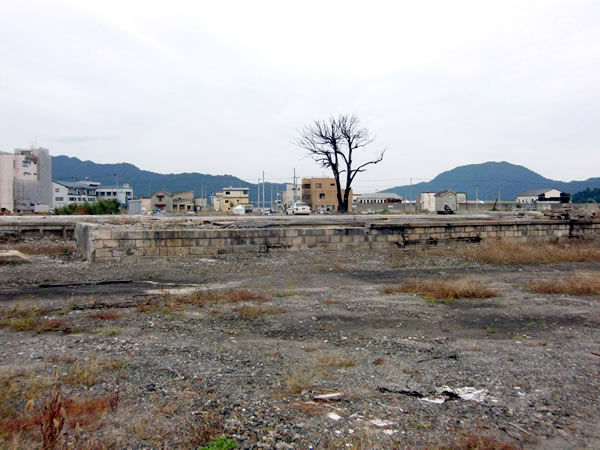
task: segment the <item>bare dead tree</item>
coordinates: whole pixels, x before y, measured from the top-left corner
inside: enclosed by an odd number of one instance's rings
[[[367,166],[381,162],[385,153],[385,149],[376,155],[374,159],[363,163],[357,163],[354,159],[356,152],[362,150],[374,140],[369,131],[361,127],[358,117],[354,115],[341,115],[336,118],[332,116],[326,120],[318,120],[301,130],[294,143],[307,151],[322,167],[331,169],[336,182],[338,205],[338,212],[347,212],[349,207],[349,196],[352,184],[357,174],[365,171]],[[344,177],[345,186],[343,190],[341,182]]]

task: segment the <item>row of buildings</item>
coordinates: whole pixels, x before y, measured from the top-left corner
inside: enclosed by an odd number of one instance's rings
[[[225,187],[208,199],[195,196],[193,191],[171,193],[165,190],[156,191],[149,197],[135,198],[133,190],[129,185],[105,186],[91,180],[77,181],[52,180],[52,160],[48,150],[43,148],[17,149],[12,153],[0,152],[0,213],[46,213],[70,204],[93,203],[102,199],[117,199],[122,206],[134,213],[153,212],[178,213],[193,213],[205,210],[230,213],[239,204],[252,211],[248,187]],[[460,209],[469,209],[469,202],[479,207],[479,200],[468,201],[465,193],[446,190],[437,193],[427,192],[419,194],[415,203],[405,203],[399,195],[393,193],[349,194],[349,211],[358,212],[412,208],[424,212],[456,211]],[[338,211],[337,185],[334,178],[303,178],[300,184],[286,184],[286,190],[277,195],[276,200],[268,209],[283,212],[295,202],[301,201],[309,205],[313,213]],[[512,204],[523,207],[570,202],[570,195],[555,189],[539,189],[520,194]]]
[[[518,195],[514,201],[498,201],[486,202],[478,200],[467,200],[467,194],[463,192],[457,192],[450,190],[443,190],[439,192],[424,192],[417,195],[415,208],[419,211],[444,213],[455,212],[461,210],[495,208],[502,207],[546,209],[553,206],[571,202],[571,195],[552,188],[527,191]]]

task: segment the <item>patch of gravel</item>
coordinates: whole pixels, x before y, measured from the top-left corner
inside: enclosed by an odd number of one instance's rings
[[[4,309],[32,305],[49,308],[48,318],[70,322],[77,334],[19,332],[0,326],[0,360],[4,368],[29,368],[40,374],[67,371],[78,361],[121,361],[123,368],[99,372],[98,382],[87,388],[77,385],[74,392],[92,397],[120,388],[119,408],[83,431],[84,440],[138,448],[199,446],[193,431],[212,414],[219,418],[221,430],[242,448],[327,448],[361,440],[366,448],[416,448],[448,444],[463,432],[493,435],[518,447],[559,448],[600,446],[600,392],[598,378],[600,327],[598,298],[528,294],[521,286],[528,279],[552,279],[566,271],[599,272],[599,264],[571,264],[523,267],[478,266],[453,257],[434,257],[416,249],[379,252],[307,252],[257,255],[227,255],[211,258],[163,260],[141,264],[88,264],[71,257],[35,255],[32,264],[0,267],[0,304]],[[439,303],[410,294],[383,295],[381,289],[410,277],[429,278],[477,278],[498,291],[496,298]],[[263,295],[266,300],[237,303],[211,303],[201,306],[176,304],[177,291],[184,288],[210,290],[246,289]],[[411,390],[429,395],[442,386],[481,388],[497,401],[476,402],[454,398],[438,405],[413,396],[382,391],[378,388]],[[131,284],[38,289],[40,283],[110,280],[133,279]],[[237,309],[241,306],[284,310],[252,320],[242,317]],[[121,315],[112,319],[92,318],[89,306],[101,302],[106,307],[98,311]],[[315,394],[342,391],[341,400],[315,403]],[[293,379],[303,387],[297,390],[289,389]]]

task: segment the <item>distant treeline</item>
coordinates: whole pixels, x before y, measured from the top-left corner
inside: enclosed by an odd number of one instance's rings
[[[93,203],[86,202],[82,204],[69,204],[61,208],[54,209],[54,215],[105,215],[120,214],[120,202],[116,199],[105,200],[107,199],[101,199]]]
[[[584,203],[593,202],[600,203],[600,188],[590,189],[588,188],[584,190],[573,195],[572,200],[573,203]]]

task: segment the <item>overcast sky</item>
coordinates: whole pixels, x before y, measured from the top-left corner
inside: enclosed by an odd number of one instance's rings
[[[600,4],[597,0],[439,1],[226,1],[18,1],[0,1],[0,150],[7,151],[37,143],[56,155],[63,154],[102,163],[127,162],[160,173],[192,171],[214,174],[233,174],[254,183],[264,170],[269,181],[291,181],[294,166],[299,176],[318,176],[325,172],[291,142],[299,130],[313,120],[343,113],[355,113],[376,137],[372,153],[387,147],[386,159],[356,180],[355,192],[364,192],[429,179],[458,165],[501,160],[523,165],[547,177],[567,181],[600,175]]]

